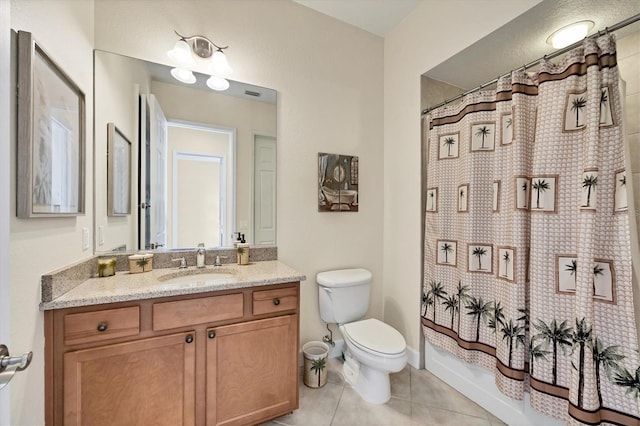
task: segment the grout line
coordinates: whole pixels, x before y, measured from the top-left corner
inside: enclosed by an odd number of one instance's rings
[[[333,425],[333,423],[334,421],[343,396],[346,384],[346,381],[342,386],[342,390],[333,414],[330,421],[329,425]]]

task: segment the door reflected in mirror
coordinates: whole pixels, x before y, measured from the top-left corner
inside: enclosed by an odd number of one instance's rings
[[[276,244],[276,94],[274,90],[231,81],[231,87],[226,92],[214,92],[206,86],[206,75],[194,73],[198,81],[190,86],[172,79],[169,67],[102,51],[95,51],[95,146],[95,251],[134,250],[190,248],[202,242],[207,247],[232,246],[234,232],[242,232],[251,244]],[[131,214],[115,217],[107,215],[107,150],[106,125],[113,122],[126,138],[132,142],[131,201]]]

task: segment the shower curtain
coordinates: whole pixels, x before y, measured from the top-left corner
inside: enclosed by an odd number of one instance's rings
[[[432,111],[425,120],[428,151],[426,178],[424,273],[421,319],[426,340],[464,360],[494,371],[497,388],[511,398],[521,399],[529,391],[533,408],[573,424],[635,424],[640,422],[640,365],[632,295],[631,248],[627,202],[627,178],[614,36],[607,35],[585,41],[582,47],[570,51],[558,65],[542,59],[538,73],[515,72],[498,80],[496,90],[470,93],[459,104]]]

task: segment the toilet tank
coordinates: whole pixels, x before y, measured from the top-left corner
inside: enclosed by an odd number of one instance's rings
[[[349,269],[335,270],[318,273],[316,279],[319,286],[319,306],[321,318],[325,322],[343,324],[355,321],[364,317],[369,307],[370,289],[372,276],[371,272],[365,269],[357,268],[359,269]]]

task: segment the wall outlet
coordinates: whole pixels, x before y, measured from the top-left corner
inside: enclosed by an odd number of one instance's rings
[[[99,227],[98,225],[98,244],[100,245],[104,245],[104,226],[100,225]]]
[[[89,249],[89,229],[85,227],[82,230],[82,250],[85,251]]]

